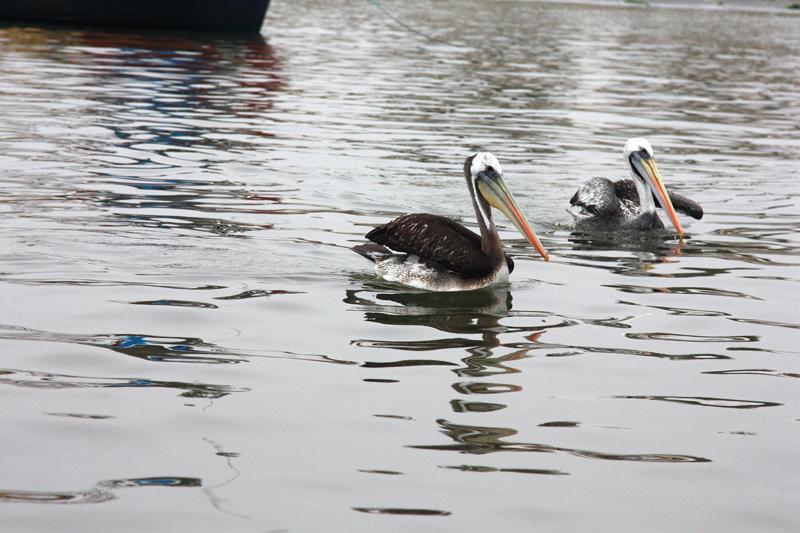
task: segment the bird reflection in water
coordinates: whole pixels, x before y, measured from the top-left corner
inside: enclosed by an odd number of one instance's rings
[[[368,368],[433,365],[454,366],[453,372],[461,378],[482,378],[493,375],[518,373],[518,369],[506,365],[506,363],[524,357],[529,349],[514,349],[508,354],[496,357],[494,352],[503,347],[499,335],[510,330],[501,324],[502,318],[508,316],[512,307],[512,296],[508,288],[499,288],[447,293],[383,289],[394,286],[375,284],[374,299],[367,298],[365,291],[349,290],[344,302],[360,306],[364,310],[367,321],[393,325],[427,326],[456,336],[441,339],[397,341],[359,339],[351,341],[357,346],[420,352],[427,352],[448,349],[463,349],[469,354],[461,359],[463,367],[451,361],[417,358],[386,362],[369,360],[362,365]],[[515,384],[468,380],[453,383],[452,388],[461,395],[496,394],[520,391],[521,387]],[[487,412],[505,408],[504,404],[453,399],[450,406],[457,412]],[[467,335],[477,336],[481,338],[472,338]]]
[[[420,352],[427,352],[449,349],[463,349],[468,354],[461,358],[462,365],[446,360],[417,358],[394,361],[370,361],[363,363],[363,367],[374,368],[431,365],[454,366],[452,370],[460,379],[450,386],[461,396],[505,394],[522,391],[521,385],[507,383],[493,383],[482,379],[490,376],[519,373],[518,369],[507,364],[525,357],[530,348],[514,349],[503,355],[494,355],[504,349],[499,335],[513,329],[504,326],[501,322],[511,311],[513,298],[507,287],[458,292],[437,292],[398,290],[396,285],[369,282],[361,289],[348,290],[344,301],[362,309],[366,321],[399,326],[425,326],[453,335],[443,339],[421,340],[390,340],[356,339],[351,343],[364,347]],[[488,412],[504,409],[506,404],[456,398],[451,401],[451,409],[456,412]],[[513,434],[515,429],[495,428],[498,433]]]
[[[461,396],[496,395],[522,392],[521,385],[505,382],[491,382],[484,379],[492,376],[517,374],[522,371],[510,363],[531,357],[530,351],[564,347],[540,342],[540,337],[547,329],[540,326],[526,327],[508,327],[501,320],[512,313],[512,296],[507,287],[465,292],[444,293],[398,290],[398,286],[366,281],[362,288],[348,290],[344,301],[362,310],[366,321],[398,326],[426,326],[456,336],[434,340],[389,340],[357,339],[352,341],[356,346],[418,352],[460,348],[468,352],[461,360],[462,365],[439,359],[415,359],[385,362],[364,362],[362,367],[379,368],[426,365],[440,365],[455,366],[452,370],[461,379],[450,385]],[[616,454],[544,444],[508,441],[519,432],[514,428],[458,424],[440,418],[437,423],[441,432],[452,440],[453,444],[411,445],[411,448],[481,455],[496,452],[518,452],[561,453],[593,459],[653,462],[709,462],[708,458],[679,454]],[[504,409],[507,404],[457,398],[450,401],[452,412],[487,413]],[[564,475],[568,473],[558,470],[533,468],[501,469],[485,466],[460,465],[444,467],[473,472],[510,472],[551,475]],[[524,342],[501,342],[501,334],[524,334]]]
[[[627,232],[616,234],[587,234],[574,231],[568,238],[570,249],[560,251],[560,255],[569,263],[604,269],[616,274],[636,276],[681,277],[681,274],[669,273],[656,273],[652,270],[659,265],[672,262],[673,258],[680,256],[687,245],[683,239],[676,241],[669,240],[670,235],[665,232],[634,234]],[[606,252],[610,254],[606,257],[600,256],[597,252]]]
[[[377,346],[416,351],[424,351],[440,348],[469,347],[486,345],[495,346],[500,345],[497,337],[500,319],[508,315],[512,305],[512,296],[507,288],[498,288],[447,293],[404,289],[394,284],[369,282],[362,290],[349,289],[343,302],[358,306],[363,310],[366,321],[392,325],[427,326],[446,333],[463,334],[482,334],[482,341],[460,337],[444,340],[440,344],[436,341],[416,341],[384,344],[380,341],[352,341],[357,344],[374,342]]]
[[[478,455],[501,452],[563,453],[584,458],[619,461],[685,463],[698,463],[711,462],[708,458],[697,456],[680,454],[648,453],[627,454],[609,453],[536,443],[512,442],[503,439],[517,434],[517,430],[506,428],[486,427],[457,424],[441,419],[437,421],[442,432],[453,440],[454,444],[434,445],[412,445],[410,448],[441,451],[450,451]]]

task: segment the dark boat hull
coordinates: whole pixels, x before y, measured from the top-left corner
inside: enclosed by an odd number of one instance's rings
[[[0,0],[0,22],[9,23],[46,24],[63,24],[106,28],[167,29],[198,31],[246,33],[256,33],[260,31],[270,0]]]

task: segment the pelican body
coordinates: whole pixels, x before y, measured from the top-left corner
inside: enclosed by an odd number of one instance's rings
[[[545,259],[550,259],[505,183],[499,162],[491,153],[478,153],[466,158],[464,172],[480,231],[479,235],[451,219],[437,215],[421,213],[407,214],[371,230],[365,237],[373,243],[356,246],[354,250],[374,262],[376,273],[384,279],[413,287],[435,291],[453,291],[477,289],[506,282],[514,267],[512,259],[504,252],[498,232],[493,220],[491,207],[495,207],[505,215]]]
[[[570,203],[573,207],[579,207],[579,211],[569,211],[575,219],[577,229],[592,231],[624,230],[641,231],[664,229],[663,224],[656,212],[656,202],[666,213],[681,238],[685,235],[675,210],[697,219],[703,218],[703,211],[700,205],[686,197],[677,193],[668,193],[661,179],[653,154],[653,149],[647,140],[635,137],[627,142],[624,149],[624,157],[630,169],[631,179],[625,179],[614,182],[605,178],[593,178],[583,184],[571,198]]]

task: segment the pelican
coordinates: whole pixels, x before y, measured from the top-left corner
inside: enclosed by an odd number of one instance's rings
[[[479,235],[451,219],[441,216],[423,213],[407,214],[371,230],[365,237],[374,243],[355,246],[354,250],[375,263],[375,272],[384,279],[417,288],[435,291],[456,291],[477,289],[506,282],[514,266],[512,259],[504,252],[498,231],[493,222],[491,206],[503,213],[545,259],[549,257],[505,183],[501,167],[497,159],[490,153],[483,152],[471,155],[465,161],[464,172],[480,231]]]
[[[577,229],[594,231],[623,230],[646,230],[663,229],[664,225],[656,213],[656,202],[667,214],[679,237],[683,238],[684,233],[675,210],[686,214],[696,219],[701,219],[703,215],[702,207],[695,202],[677,193],[668,193],[661,179],[650,142],[641,138],[633,138],[626,143],[623,153],[630,170],[631,179],[624,179],[614,182],[605,178],[593,178],[583,184],[571,198],[570,203],[573,207],[579,207],[580,211],[569,210],[575,219]]]

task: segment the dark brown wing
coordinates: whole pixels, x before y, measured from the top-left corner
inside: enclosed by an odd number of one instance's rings
[[[481,277],[489,274],[494,269],[490,258],[481,251],[481,237],[477,234],[458,223],[445,217],[429,214],[407,214],[376,228],[366,235],[367,239],[402,253],[412,254],[436,263],[448,269],[469,277]]]
[[[681,194],[670,191],[669,196],[674,208],[678,211],[696,219],[701,219],[703,216],[703,209],[699,204]],[[632,179],[624,179],[614,182],[614,189],[617,197],[621,200],[627,200],[639,204],[638,192]],[[653,195],[655,200],[657,201],[655,195]]]

